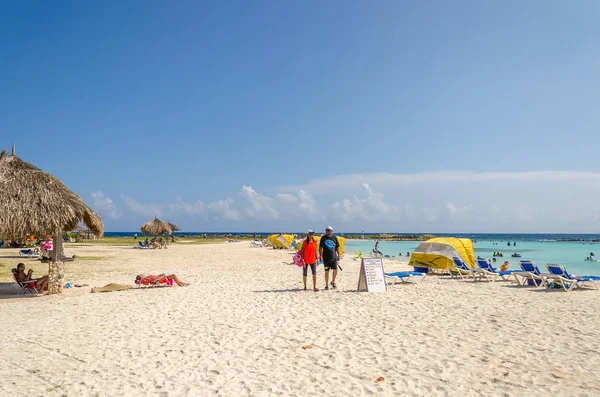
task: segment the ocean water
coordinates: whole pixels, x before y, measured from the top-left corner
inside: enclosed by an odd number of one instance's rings
[[[567,241],[554,239],[533,239],[511,240],[511,242],[516,241],[517,246],[507,246],[507,241],[484,239],[479,239],[474,243],[475,257],[480,256],[492,260],[492,252],[500,252],[505,256],[496,258],[495,267],[499,267],[504,261],[509,261],[509,269],[520,269],[518,260],[530,260],[535,261],[542,271],[546,271],[545,264],[550,263],[564,265],[570,273],[577,275],[600,275],[600,262],[586,262],[585,258],[592,252],[596,253],[596,258],[600,258],[600,243],[591,242],[594,238],[588,237],[588,241]],[[412,252],[421,242],[411,242],[379,241],[379,250],[385,255],[397,256],[401,254],[405,257],[407,252]],[[365,254],[370,253],[374,247],[375,240],[346,240],[346,252],[351,255],[360,250]],[[520,253],[522,258],[511,258],[512,253]],[[573,238],[569,236],[565,239]]]

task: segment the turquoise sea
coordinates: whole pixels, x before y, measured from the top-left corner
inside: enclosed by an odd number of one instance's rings
[[[586,262],[585,258],[592,252],[596,253],[596,258],[600,258],[600,242],[564,241],[516,241],[516,246],[507,246],[507,241],[481,239],[474,243],[475,257],[480,256],[492,260],[492,252],[500,252],[505,256],[496,258],[495,266],[499,267],[505,260],[509,262],[509,269],[519,269],[518,260],[533,260],[545,271],[545,263],[554,263],[564,265],[570,273],[578,275],[600,275],[600,262]],[[411,252],[422,242],[411,242],[379,241],[379,249],[384,255],[397,256],[401,254],[405,257],[407,252]],[[347,240],[345,251],[351,256],[357,251],[362,251],[365,255],[371,252],[375,244],[375,240]],[[514,253],[519,253],[522,257],[517,259],[510,256]]]

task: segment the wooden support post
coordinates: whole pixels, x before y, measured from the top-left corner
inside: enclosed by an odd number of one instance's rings
[[[53,247],[52,261],[49,265],[49,273],[48,294],[58,294],[62,293],[62,287],[64,280],[64,265],[62,261],[62,254],[63,244],[62,231],[58,230],[55,236]]]

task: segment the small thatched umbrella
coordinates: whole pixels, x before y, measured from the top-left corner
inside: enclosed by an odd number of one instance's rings
[[[156,235],[165,234],[170,234],[171,230],[169,226],[165,223],[155,217],[154,219],[144,224],[140,229],[141,233],[146,234],[153,234],[156,238]]]
[[[181,229],[177,226],[169,221],[168,220],[167,224],[171,230],[171,238],[173,242],[174,240],[174,232],[177,231],[181,231]]]
[[[177,231],[181,231],[181,229],[177,226],[174,224],[170,222],[167,222],[167,224],[171,230],[173,232]]]
[[[0,238],[9,239],[21,239],[25,236],[33,234],[38,236],[53,235],[55,239],[52,262],[49,266],[49,294],[61,293],[64,276],[64,266],[61,260],[62,244],[62,231],[68,231],[73,230],[81,220],[96,236],[101,236],[105,228],[102,219],[89,207],[85,204],[81,198],[66,187],[59,179],[16,157],[13,144],[13,153],[9,157],[4,149],[0,154]]]

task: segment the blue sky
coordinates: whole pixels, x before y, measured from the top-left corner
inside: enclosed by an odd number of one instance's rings
[[[319,229],[330,223],[340,231],[463,232],[600,232],[600,163],[597,144],[600,127],[600,2],[599,1],[325,1],[235,1],[13,2],[0,4],[0,76],[0,147],[16,142],[18,156],[56,175],[103,216],[108,231],[133,231],[154,214],[179,224],[186,231],[263,231]]]

